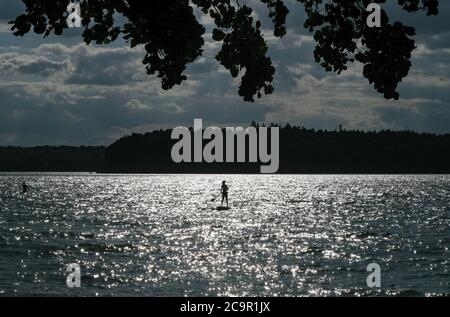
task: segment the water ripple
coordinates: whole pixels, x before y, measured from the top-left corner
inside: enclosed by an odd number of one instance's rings
[[[171,175],[137,176],[10,176],[0,176],[0,295],[102,295],[199,296],[208,295],[231,296],[353,296],[371,295],[408,296],[434,296],[450,294],[449,251],[450,244],[449,211],[450,176],[309,176]],[[232,185],[230,192],[231,207],[230,211],[217,211],[210,201],[217,193],[223,177]],[[66,265],[70,263],[80,263],[82,270],[82,288],[70,291],[65,285]],[[366,288],[367,264],[377,262],[382,267],[382,288],[374,290]],[[25,180],[32,188],[27,195],[20,194],[18,186]]]

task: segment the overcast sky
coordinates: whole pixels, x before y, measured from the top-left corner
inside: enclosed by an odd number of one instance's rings
[[[387,101],[371,87],[366,79],[362,77],[360,65],[356,64],[343,74],[326,73],[313,59],[314,41],[302,27],[304,18],[300,4],[290,5],[291,13],[288,19],[288,36],[275,40],[268,29],[266,38],[270,46],[270,54],[277,68],[274,94],[250,103],[243,102],[237,94],[237,84],[224,69],[220,67],[214,58],[217,47],[209,33],[205,35],[205,54],[187,69],[188,81],[168,92],[161,90],[157,79],[146,74],[142,61],[145,51],[141,48],[130,49],[122,42],[109,46],[87,46],[82,42],[80,30],[70,30],[63,36],[46,38],[31,33],[23,37],[13,37],[7,22],[23,12],[22,0],[0,0],[0,145],[107,145],[122,136],[134,132],[143,132],[158,128],[172,128],[179,125],[192,126],[194,118],[201,118],[209,125],[248,125],[251,121],[289,123],[311,128],[335,130],[340,124],[349,129],[374,130],[387,129],[450,133],[450,1],[440,1],[440,16],[428,17],[423,13],[408,14],[396,11],[399,20],[416,27],[418,35],[410,74],[400,85],[401,100]]]

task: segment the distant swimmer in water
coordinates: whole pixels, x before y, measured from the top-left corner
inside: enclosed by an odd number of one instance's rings
[[[222,197],[222,201],[221,205],[223,205],[224,201],[225,198],[227,206],[228,208],[228,186],[227,186],[225,181],[222,182],[221,191]]]
[[[23,181],[22,187],[22,191],[23,193],[27,193],[28,191],[28,185],[24,182]]]

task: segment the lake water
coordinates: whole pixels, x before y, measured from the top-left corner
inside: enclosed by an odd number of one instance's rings
[[[249,296],[333,296],[378,295],[429,296],[450,294],[450,203],[450,175],[423,176],[313,175],[153,175],[131,176],[93,175],[10,175],[0,175],[0,295],[160,296],[244,295]],[[230,211],[215,211],[220,202],[210,202],[219,191],[222,178],[230,183]],[[81,268],[81,288],[68,288],[66,284],[66,268],[69,263],[78,263]],[[378,263],[381,269],[381,288],[368,289],[366,268],[371,263]],[[30,186],[30,192],[22,195],[20,185],[25,180]]]

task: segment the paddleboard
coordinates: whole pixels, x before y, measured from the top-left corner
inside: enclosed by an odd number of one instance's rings
[[[220,206],[215,209],[219,211],[229,210],[231,208],[224,206]]]

